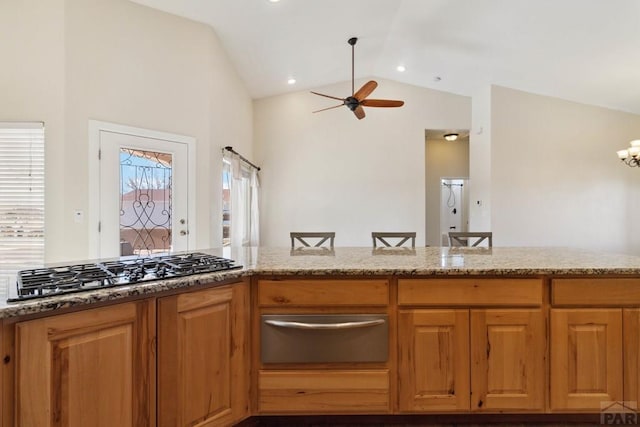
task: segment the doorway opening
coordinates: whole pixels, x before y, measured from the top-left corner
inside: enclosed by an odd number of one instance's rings
[[[427,129],[425,133],[425,198],[426,204],[425,215],[426,245],[431,246],[448,246],[448,235],[449,227],[456,227],[455,231],[467,231],[463,227],[467,226],[469,210],[464,201],[469,194],[469,131],[464,129]],[[454,196],[457,204],[451,207],[447,205],[452,203]],[[446,184],[452,184],[448,187],[442,184],[444,179]],[[451,134],[457,135],[454,141],[451,137]],[[443,235],[447,235],[447,239],[443,239]],[[455,208],[456,214],[452,213]]]
[[[468,179],[464,178],[441,178],[440,211],[440,224],[441,246],[449,246],[448,233],[452,231],[459,232],[463,232],[468,231]]]

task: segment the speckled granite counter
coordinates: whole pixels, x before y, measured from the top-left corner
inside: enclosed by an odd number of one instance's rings
[[[640,257],[566,248],[508,248],[504,247],[480,248],[423,247],[414,249],[404,248],[337,248],[333,251],[315,248],[294,250],[279,248],[258,248],[251,252],[252,270],[260,274],[289,275],[303,274],[310,275],[449,275],[527,275],[608,274],[640,274]]]
[[[332,250],[317,248],[298,249],[253,247],[234,250],[230,253],[217,249],[202,251],[210,254],[234,258],[244,268],[225,272],[204,274],[173,279],[161,280],[146,283],[13,303],[0,302],[0,318],[11,317],[55,310],[105,301],[114,301],[134,296],[143,295],[215,282],[234,280],[253,274],[274,275],[343,275],[348,276],[381,275],[415,276],[476,275],[508,276],[515,275],[634,275],[640,277],[640,257],[565,248],[447,248],[433,247],[409,249],[405,248],[336,248]]]

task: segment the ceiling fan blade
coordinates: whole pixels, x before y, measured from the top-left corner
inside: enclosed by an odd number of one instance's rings
[[[356,117],[360,120],[364,118],[365,116],[365,112],[361,105],[358,105],[353,111]]]
[[[325,97],[333,99],[343,101],[344,103],[344,98],[341,98],[324,94],[312,91],[310,92],[313,94],[314,94]]]
[[[325,111],[327,110],[336,108],[344,106],[344,104],[340,104],[335,106],[334,106],[318,110],[311,112],[314,113]]]
[[[373,92],[378,85],[377,82],[372,80],[364,84],[353,96],[355,98],[359,101],[360,101],[364,100],[367,96]]]
[[[404,105],[404,101],[396,100],[373,99],[365,99],[360,102],[361,106],[374,107],[400,107]]]

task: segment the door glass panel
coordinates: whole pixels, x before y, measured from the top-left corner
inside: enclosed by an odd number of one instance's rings
[[[120,255],[147,255],[171,250],[172,242],[172,154],[154,151],[148,151],[122,147],[120,151]]]

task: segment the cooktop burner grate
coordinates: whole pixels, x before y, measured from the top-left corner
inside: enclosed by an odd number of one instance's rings
[[[168,278],[181,277],[196,274],[223,271],[242,268],[242,265],[236,265],[234,260],[197,252],[193,253],[115,261],[109,261],[93,264],[82,264],[48,268],[41,268],[19,271],[17,278],[17,297],[8,299],[9,302],[52,296],[102,288],[134,284]]]

